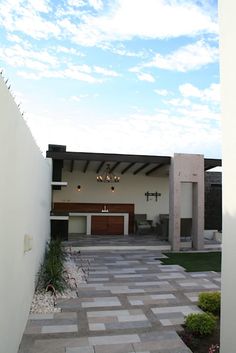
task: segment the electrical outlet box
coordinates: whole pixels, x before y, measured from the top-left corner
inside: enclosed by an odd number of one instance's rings
[[[25,233],[24,240],[24,253],[25,253],[31,250],[32,248],[33,243],[33,239],[30,235],[26,234]]]

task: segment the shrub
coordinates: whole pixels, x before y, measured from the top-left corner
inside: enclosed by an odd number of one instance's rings
[[[215,314],[219,314],[220,312],[220,308],[221,296],[220,292],[204,292],[199,294],[198,305],[202,310]]]
[[[186,328],[187,330],[195,335],[206,336],[210,334],[215,330],[216,326],[216,319],[212,314],[202,313],[195,313],[187,316],[185,322]]]
[[[38,289],[45,289],[56,290],[61,292],[65,289],[66,285],[63,275],[64,267],[63,262],[64,264],[65,255],[62,248],[60,240],[52,240],[48,245],[46,250],[45,255],[44,261],[40,268],[39,275]]]

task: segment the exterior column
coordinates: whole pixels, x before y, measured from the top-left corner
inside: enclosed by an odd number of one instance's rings
[[[202,181],[197,183],[193,183],[192,188],[193,192],[192,194],[193,198],[192,215],[192,243],[193,249],[198,250],[202,250],[204,247],[204,173],[203,175],[203,179]]]
[[[181,187],[180,183],[176,177],[175,175],[174,158],[172,158],[171,162],[169,178],[169,243],[170,241],[172,251],[179,251],[180,249],[180,215],[181,207],[180,203],[181,193]]]
[[[175,154],[171,161],[169,176],[169,240],[173,251],[180,251],[180,245],[181,209],[181,183],[193,183],[193,189],[192,220],[192,234],[193,248],[197,250],[203,249],[204,244],[204,240],[203,236],[204,232],[204,159],[203,155],[185,154]]]

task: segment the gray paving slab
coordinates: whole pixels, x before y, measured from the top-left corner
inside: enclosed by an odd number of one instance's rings
[[[106,251],[86,251],[83,258],[75,257],[78,266],[91,264],[88,283],[81,283],[78,289],[79,298],[61,299],[57,301],[63,312],[52,314],[38,314],[30,315],[22,341],[22,345],[18,353],[173,353],[192,353],[182,341],[175,331],[183,321],[188,313],[201,311],[196,305],[198,294],[203,291],[209,291],[220,290],[220,275],[212,271],[206,272],[188,273],[179,265],[162,265],[160,260],[166,256],[155,250],[138,250]]]

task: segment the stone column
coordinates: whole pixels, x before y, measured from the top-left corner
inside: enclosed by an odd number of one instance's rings
[[[181,215],[181,183],[187,182],[193,183],[193,204],[188,206],[192,208],[192,233],[193,249],[199,250],[203,248],[204,216],[204,158],[202,155],[184,154],[175,154],[171,161],[169,177],[169,240],[173,251],[180,251],[180,237]]]
[[[179,251],[180,249],[180,215],[181,207],[180,203],[181,197],[181,187],[180,182],[177,181],[177,176],[175,175],[176,169],[174,165],[175,161],[174,162],[174,158],[172,158],[170,169],[169,178],[169,243],[170,241],[172,251]]]

